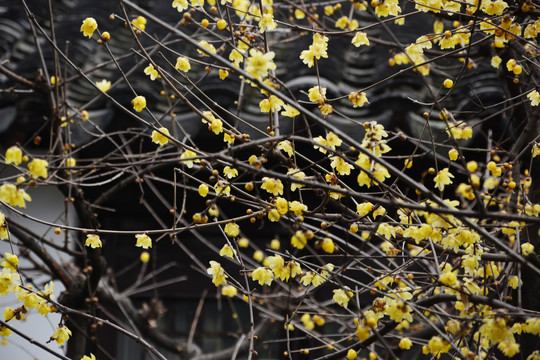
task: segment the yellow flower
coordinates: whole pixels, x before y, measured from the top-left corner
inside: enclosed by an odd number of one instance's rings
[[[147,21],[145,17],[141,16],[138,16],[138,17],[132,20],[132,25],[133,25],[140,29],[144,31],[146,26]]]
[[[70,157],[66,159],[65,163],[67,167],[75,167],[76,165],[76,159],[72,158],[74,157]]]
[[[25,201],[32,201],[31,197],[26,193],[24,189],[17,188],[14,184],[3,184],[0,188],[0,200],[8,203],[12,206],[17,206],[22,208],[26,207]]]
[[[308,94],[309,100],[321,106],[323,105],[326,99],[326,90],[328,89],[318,86],[314,86],[308,90]]]
[[[58,327],[51,338],[51,339],[56,341],[60,345],[64,344],[66,340],[68,340],[72,333],[70,329],[68,329],[65,325],[61,325],[63,326]]]
[[[531,103],[531,106],[538,106],[540,103],[540,93],[536,90],[532,90],[527,96]],[[7,159],[7,156],[6,157]]]
[[[303,249],[307,243],[307,237],[305,233],[300,231],[296,231],[296,232],[291,238],[291,245],[299,249]]]
[[[83,32],[83,36],[90,38],[91,38],[94,32],[97,28],[98,27],[97,23],[95,19],[91,17],[89,17],[84,20],[83,21],[81,26],[80,31]]]
[[[86,355],[85,355],[79,360],[96,360],[96,357],[91,353],[90,352],[90,357]]]
[[[0,239],[4,240],[9,238],[9,234],[7,229],[7,225],[5,221],[5,213],[4,215],[1,211],[0,214]]]
[[[359,31],[360,32],[356,32],[351,42],[355,47],[360,47],[361,45],[365,45],[369,46],[370,44],[369,40],[366,33]]]
[[[282,100],[277,97],[273,95],[272,95],[267,99],[263,99],[259,104],[259,105],[261,112],[272,112],[281,110],[281,107],[285,104]]]
[[[353,349],[349,349],[347,353],[346,358],[349,360],[353,360],[357,359],[358,355],[357,357],[357,352]]]
[[[201,197],[206,197],[209,191],[209,189],[208,185],[204,184],[200,184],[202,185],[199,185],[198,192]]]
[[[452,184],[452,182],[451,178],[455,177],[450,173],[448,168],[444,168],[438,172],[434,179],[435,184],[435,188],[439,188],[442,192],[446,184],[447,185]]]
[[[189,5],[187,0],[174,0],[172,4],[172,7],[175,8],[180,12],[181,12],[184,10],[188,9]]]
[[[351,92],[348,97],[349,101],[352,103],[354,108],[359,107],[363,107],[365,103],[369,103],[369,102],[365,93],[366,92]]]
[[[17,266],[19,262],[18,258],[16,255],[6,252],[5,251],[4,259],[5,259],[0,265],[6,270],[12,272],[16,272],[17,270]]]
[[[528,242],[521,244],[521,251],[523,256],[527,256],[534,252],[534,245]]]
[[[150,237],[148,235],[144,234],[137,234],[135,235],[136,239],[136,246],[138,247],[142,247],[143,249],[147,249],[152,247],[152,241]]]
[[[190,150],[185,150],[180,156],[181,162],[185,164],[189,168],[193,168],[195,162],[196,163],[200,163],[200,159],[197,159],[197,154],[194,152]]]
[[[207,41],[205,40],[201,40],[198,45],[207,51],[200,50],[202,49],[197,49],[197,52],[203,56],[209,56],[208,53],[213,53],[215,54],[217,52],[214,46]]]
[[[322,115],[328,115],[334,112],[332,105],[328,104],[322,104],[324,105],[320,106],[320,110]]]
[[[271,285],[271,284],[273,280],[273,274],[271,270],[267,268],[263,267],[259,267],[253,271],[251,276],[254,281],[258,281],[261,286],[264,285]]]
[[[514,275],[508,278],[508,286],[512,288],[513,289],[515,289],[522,283],[518,276]]]
[[[261,189],[265,190],[275,196],[279,195],[283,195],[283,185],[281,181],[282,180],[267,177],[263,177],[263,184],[261,185]]]
[[[321,58],[327,58],[328,56],[327,51],[329,38],[319,33],[315,33],[313,36],[313,43],[309,47],[309,49],[301,52],[300,58],[303,62],[309,66],[307,67],[313,67],[315,59],[319,60]]]
[[[283,107],[284,110],[281,113],[281,115],[293,118],[300,114],[300,113],[297,109],[292,106],[288,104],[285,104]]]
[[[234,168],[227,166],[226,165],[223,171],[224,174],[227,178],[231,179],[237,176],[238,176],[238,170]]]
[[[428,345],[428,347],[431,353],[435,355],[440,353],[444,353],[449,351],[451,347],[450,343],[449,343],[444,340],[439,336],[434,336],[429,340]]]
[[[229,244],[225,244],[220,251],[219,254],[221,256],[232,258],[234,258],[234,256],[236,253],[237,252],[233,249],[231,247]]]
[[[272,51],[263,54],[263,53],[253,48],[251,48],[249,52],[249,56],[246,61],[246,72],[251,76],[257,80],[262,81],[268,74],[268,70],[275,70],[276,66],[273,60],[275,53]]]
[[[349,21],[347,16],[342,16],[336,21],[335,26],[336,27],[340,29],[345,29],[348,25],[348,23]]]
[[[285,215],[289,210],[289,204],[287,200],[281,197],[277,197],[274,202],[275,205],[277,210],[281,215]]]
[[[221,266],[221,264],[215,261],[210,261],[210,266],[207,270],[207,273],[212,275],[213,277],[212,281],[216,287],[217,286],[226,283],[226,278],[229,276],[225,274],[224,270]]]
[[[161,127],[159,128],[159,132],[155,130],[152,133],[152,142],[158,144],[162,146],[168,143],[169,140],[167,136],[170,136],[169,130],[167,128]]]
[[[223,80],[228,77],[229,73],[229,71],[225,69],[219,69],[218,73],[221,80]]]
[[[22,161],[22,150],[17,146],[12,146],[6,150],[5,159],[5,163],[7,164],[14,163],[15,165],[19,165]]]
[[[318,136],[314,138],[313,137],[313,141],[318,144],[323,146],[327,146],[326,139],[325,139],[320,136]],[[324,154],[328,153],[326,152],[328,151],[324,148],[320,146],[314,145],[314,149],[317,149]]]
[[[332,300],[342,307],[347,308],[349,300],[353,297],[353,292],[346,288],[348,290],[340,289],[334,289],[333,292],[334,294]]]
[[[144,73],[147,75],[149,75],[151,80],[154,81],[157,77],[158,79],[159,75],[157,71],[152,64],[150,64],[144,69]]]
[[[533,159],[534,158],[539,155],[540,155],[540,145],[538,144],[534,144],[531,150],[532,154]]]
[[[138,112],[141,112],[146,106],[146,100],[144,96],[138,95],[140,96],[136,96],[131,102],[131,105],[132,103],[134,109]]]
[[[175,69],[185,72],[187,72],[191,69],[191,65],[190,64],[189,59],[183,56],[179,56],[176,61]]]
[[[498,69],[501,63],[502,63],[502,59],[498,56],[496,55],[492,57],[491,62],[491,66],[497,69]]]
[[[410,349],[412,346],[412,341],[407,337],[400,339],[400,341],[398,347],[401,349]]]
[[[227,134],[229,133],[224,133],[224,142],[226,142],[232,144],[233,144],[235,140],[235,136],[233,135]]]
[[[308,209],[307,205],[303,204],[296,200],[289,202],[289,210],[298,216],[302,216],[304,211],[307,211]]]
[[[289,168],[287,174],[290,175],[291,173],[293,178],[301,179],[301,180],[305,178],[306,176],[306,174],[305,173],[294,168]],[[293,192],[297,189],[303,188],[305,185],[303,184],[291,182],[291,191],[293,191]]]
[[[331,167],[335,169],[338,173],[340,175],[349,175],[351,170],[353,169],[353,166],[345,161],[344,159],[338,156],[334,156],[330,158],[331,160]]]
[[[363,202],[365,203],[358,204],[357,207],[356,211],[360,216],[364,216],[368,214],[372,211],[373,207],[373,204],[370,202]]]
[[[448,153],[449,157],[449,159],[453,161],[457,160],[459,153],[457,149],[453,148],[451,149],[450,149]]]
[[[102,80],[96,83],[96,85],[101,91],[106,93],[106,92],[110,90],[111,86],[111,82],[105,79]]]
[[[457,277],[455,272],[447,271],[449,272],[445,272],[439,277],[439,281],[443,284],[447,286],[452,286],[456,284],[457,282]]]
[[[321,244],[322,249],[327,253],[331,254],[333,253],[335,249],[335,245],[332,239],[328,238],[324,238]]]
[[[284,140],[280,142],[279,142],[277,146],[277,149],[284,151],[290,157],[292,157],[294,153],[291,142],[288,140]]]
[[[102,242],[97,234],[88,234],[85,242],[85,246],[89,246],[93,248],[101,248],[102,246]]]
[[[227,286],[223,286],[221,290],[221,294],[224,296],[233,297],[236,295],[237,295],[237,290],[234,286],[230,285],[225,285]]]
[[[223,132],[223,122],[219,119],[215,119],[211,122],[210,126],[210,130],[215,133],[214,134],[218,135]]]
[[[40,177],[46,178],[48,177],[48,173],[47,169],[48,163],[46,160],[38,159],[34,159],[27,165],[30,172],[30,176],[35,179],[37,179]]]
[[[234,222],[230,222],[225,225],[224,232],[230,237],[237,237],[239,234],[239,226]]]
[[[256,250],[253,254],[253,259],[259,262],[262,262],[264,259],[264,253],[260,250]]]
[[[259,28],[261,33],[263,33],[268,29],[273,29],[277,28],[277,24],[275,23],[274,18],[272,14],[264,14],[261,19],[259,23]]]

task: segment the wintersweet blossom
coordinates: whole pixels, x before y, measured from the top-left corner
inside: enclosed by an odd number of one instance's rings
[[[238,170],[229,166],[225,166],[223,170],[224,176],[228,178],[229,179],[231,179],[237,176],[238,176]]]
[[[150,237],[148,235],[144,234],[137,234],[135,235],[136,239],[136,246],[138,247],[142,247],[143,249],[147,249],[152,247],[152,241]]]
[[[170,136],[169,130],[167,128],[161,127],[159,128],[159,132],[155,130],[152,133],[152,142],[158,144],[162,146],[168,143],[169,140],[167,136]]]
[[[174,0],[172,4],[172,7],[177,9],[180,13],[181,12],[185,10],[189,8],[188,0]]]
[[[191,68],[191,66],[188,58],[187,58],[183,56],[179,56],[176,61],[175,68],[176,69],[184,72],[188,72]]]
[[[210,261],[210,266],[207,270],[207,273],[212,275],[213,279],[212,280],[215,286],[218,286],[226,283],[226,278],[228,278],[228,275],[226,275],[224,270],[221,266],[221,264],[215,261]]]
[[[102,246],[102,242],[99,236],[95,234],[88,234],[85,242],[85,246],[88,246],[94,248],[101,248]]]
[[[4,259],[0,264],[0,266],[4,269],[10,272],[16,272],[17,270],[17,265],[19,264],[19,260],[17,256],[8,252],[5,252],[3,257]]]
[[[236,252],[229,244],[225,244],[221,249],[219,253],[219,255],[225,257],[234,258],[234,256],[236,253]]]
[[[240,227],[234,222],[230,222],[225,225],[224,232],[230,237],[237,237],[239,234]]]
[[[158,71],[156,70],[152,64],[150,64],[144,69],[144,73],[149,76],[152,81],[159,77]]]
[[[7,225],[5,221],[5,213],[4,215],[1,211],[0,213],[0,239],[2,240],[7,239],[9,238],[9,234],[7,229]]]
[[[267,177],[263,177],[263,184],[261,185],[261,189],[265,190],[275,196],[279,195],[283,195],[283,185],[280,179],[271,178]]]
[[[19,165],[22,161],[22,150],[17,146],[11,146],[6,150],[5,159],[5,163],[7,164],[14,163],[15,165]]]
[[[268,70],[275,70],[276,66],[273,60],[276,54],[272,51],[267,52],[263,54],[262,52],[256,49],[251,48],[249,52],[249,56],[246,60],[246,67],[245,69],[248,74],[257,80],[261,81],[268,76]]]
[[[132,25],[133,25],[137,28],[144,31],[145,30],[147,21],[145,17],[141,16],[138,16],[138,17],[132,20]]]
[[[534,252],[534,245],[528,242],[521,244],[521,251],[523,256],[527,256]]]
[[[294,153],[291,142],[288,140],[284,140],[278,143],[276,148],[285,152],[290,157],[292,157]]]
[[[90,38],[91,38],[95,30],[97,29],[98,25],[95,19],[91,17],[87,17],[89,18],[84,19],[81,26],[80,31],[83,32],[83,36]]]
[[[33,179],[37,179],[40,177],[47,178],[48,176],[48,172],[47,168],[49,163],[45,160],[41,159],[34,159],[27,165],[30,173],[30,175]]]
[[[214,53],[214,55],[217,51],[214,46],[207,41],[206,40],[202,40],[199,42],[199,46],[205,50],[207,51],[200,50],[202,49],[197,49],[197,52],[203,56],[209,56],[208,53]]]
[[[51,339],[55,341],[59,344],[61,345],[65,343],[68,340],[72,333],[71,330],[64,325],[60,326],[59,326],[51,337]]]
[[[131,103],[133,107],[137,112],[141,112],[146,106],[146,99],[144,96],[138,95],[140,96],[136,96],[131,102]]]
[[[352,103],[354,108],[359,107],[363,107],[365,103],[369,103],[365,92],[351,92],[348,97],[349,101]]]
[[[269,269],[265,267],[259,267],[253,271],[251,276],[254,281],[258,281],[261,286],[264,285],[271,285],[271,284],[273,280],[273,272]]]
[[[356,32],[351,42],[355,47],[360,47],[361,45],[365,45],[369,46],[370,44],[369,40],[366,33],[359,31],[360,32]]]
[[[530,100],[531,104],[531,106],[538,106],[540,103],[540,93],[536,90],[534,90],[527,94],[527,98]]]
[[[9,205],[23,208],[27,207],[25,201],[30,201],[33,199],[26,192],[24,189],[18,187],[13,184],[4,184],[0,186],[0,200],[9,203]]]
[[[236,296],[238,291],[237,290],[234,286],[230,285],[224,285],[221,290],[221,294],[224,296],[232,297]]]
[[[288,104],[284,104],[286,105],[283,105],[283,110],[281,113],[281,115],[293,118],[300,114],[300,113],[297,109],[292,106]]]
[[[272,112],[281,110],[281,109],[284,104],[284,102],[279,98],[274,95],[272,95],[268,98],[262,100],[259,104],[259,105],[261,112]]]
[[[349,300],[353,297],[353,292],[346,288],[345,290],[343,289],[334,289],[333,292],[334,294],[332,300],[342,307],[347,308]]]
[[[185,150],[180,156],[181,162],[184,164],[189,168],[193,168],[195,162],[196,163],[200,163],[200,159],[197,159],[197,154],[194,152],[190,150]]]
[[[277,24],[274,20],[274,18],[272,14],[264,14],[259,22],[259,28],[261,33],[265,33],[264,32],[269,29],[271,30],[277,28]]]
[[[102,79],[102,80],[95,83],[99,90],[100,90],[105,93],[109,91],[111,87],[111,82],[105,79]]]
[[[441,191],[443,191],[446,184],[447,185],[452,184],[452,182],[451,178],[455,177],[450,173],[448,168],[444,168],[438,172],[434,179],[435,184],[435,188],[437,188]]]
[[[85,355],[79,360],[96,360],[96,358],[94,354],[92,353],[90,353],[90,356]]]

